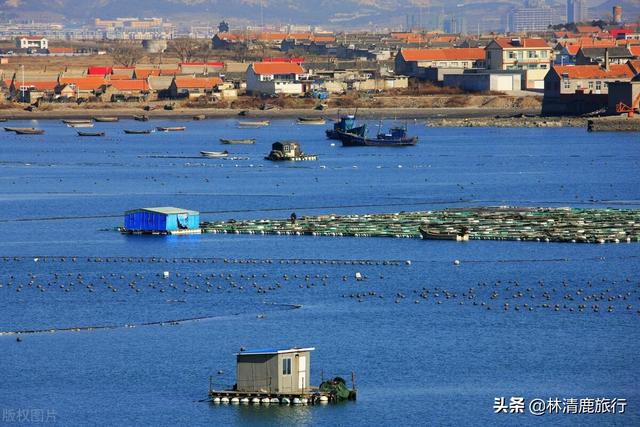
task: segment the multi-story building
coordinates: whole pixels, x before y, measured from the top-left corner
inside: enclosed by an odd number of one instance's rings
[[[547,6],[543,6],[539,7],[525,7],[513,9],[510,16],[510,29],[514,32],[524,32],[543,31],[547,30],[549,26],[553,24],[554,18],[554,10]]]
[[[549,69],[553,59],[552,49],[545,40],[537,38],[497,38],[488,44],[485,50],[487,67],[491,70],[522,70],[523,80],[525,82],[523,86],[530,89],[543,89],[544,85],[544,78]]]
[[[570,23],[585,22],[588,18],[588,8],[586,4],[585,0],[567,0],[567,22]]]
[[[23,36],[16,39],[16,47],[22,49],[37,49],[41,50],[48,49],[48,41],[46,38],[39,36]]]

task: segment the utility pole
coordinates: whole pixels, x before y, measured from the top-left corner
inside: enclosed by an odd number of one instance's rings
[[[24,64],[21,64],[22,78],[21,93],[22,91],[22,99],[21,97],[22,102],[25,102],[25,89],[26,91],[25,85],[24,66]]]

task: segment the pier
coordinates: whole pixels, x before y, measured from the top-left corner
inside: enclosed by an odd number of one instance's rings
[[[471,240],[497,240],[587,243],[628,243],[640,241],[640,209],[596,209],[509,207],[477,207],[427,211],[349,215],[327,215],[295,217],[284,219],[235,220],[200,223],[203,233],[313,236],[422,238],[419,228],[426,225],[434,234],[451,235],[465,231]]]

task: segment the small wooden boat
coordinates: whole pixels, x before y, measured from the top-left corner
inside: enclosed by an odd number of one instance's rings
[[[468,231],[465,227],[459,232],[444,232],[431,229],[426,226],[419,227],[419,231],[423,239],[428,240],[442,240],[465,241],[469,241],[469,235]]]
[[[126,134],[149,134],[153,131],[149,129],[143,130],[139,130],[125,129],[124,132]]]
[[[134,120],[139,121],[148,121],[149,119],[150,118],[146,115],[135,115],[133,116]]]
[[[7,118],[0,118],[0,122],[6,122],[7,120]]]
[[[95,122],[118,122],[120,118],[116,117],[95,117],[93,118]]]
[[[267,126],[271,123],[267,120],[261,120],[257,121],[238,121],[238,126],[243,127],[262,127]]]
[[[45,131],[41,129],[31,128],[14,128],[14,132],[17,134],[22,135],[40,135],[45,133]]]
[[[66,119],[61,121],[63,122],[63,123],[68,125],[87,124],[92,124],[92,120],[88,119]]]
[[[9,127],[4,127],[4,130],[8,132],[15,132],[17,128],[18,129],[20,128]]]
[[[221,138],[220,141],[222,144],[237,145],[246,145],[255,144],[256,140],[254,139],[225,139]]]
[[[78,135],[78,136],[87,137],[100,137],[105,135],[105,132],[101,131],[99,132],[95,132],[77,131]]]
[[[320,117],[299,117],[298,120],[298,124],[311,125],[323,125],[327,122],[324,118]]]
[[[67,124],[68,127],[75,128],[90,128],[94,127],[94,124],[92,123],[78,123],[74,124]]]
[[[157,127],[156,129],[159,131],[163,132],[167,132],[182,131],[186,130],[186,127],[182,126],[177,126],[173,127]]]
[[[203,114],[199,114],[201,115],[197,115],[193,116],[193,120],[196,121],[205,120],[206,118],[207,117]]]
[[[212,158],[220,158],[227,157],[229,153],[225,150],[226,151],[202,151],[200,152],[203,157]]]

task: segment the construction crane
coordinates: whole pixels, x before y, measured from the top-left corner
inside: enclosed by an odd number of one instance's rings
[[[640,93],[632,102],[630,107],[622,102],[616,103],[616,113],[621,114],[626,113],[629,118],[632,118],[637,109],[640,115],[640,106],[637,105],[640,103]]]

